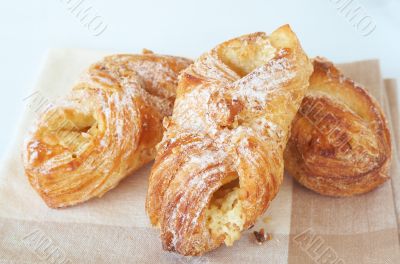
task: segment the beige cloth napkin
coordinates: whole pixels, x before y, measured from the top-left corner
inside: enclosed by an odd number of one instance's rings
[[[82,71],[105,54],[101,52],[76,50],[56,50],[50,52],[35,90],[25,98],[27,108],[14,145],[0,169],[0,263],[188,263],[371,263],[400,263],[398,228],[399,219],[396,215],[400,210],[400,191],[398,145],[395,149],[392,170],[392,180],[373,192],[352,198],[336,199],[318,195],[294,183],[290,177],[286,175],[280,192],[267,211],[252,230],[246,231],[240,240],[231,247],[222,247],[201,257],[184,257],[162,251],[158,231],[150,226],[144,208],[147,180],[151,164],[123,180],[117,187],[102,197],[74,207],[63,209],[49,209],[30,186],[24,175],[20,154],[22,142],[32,122],[41,110],[70,89]],[[367,87],[370,91],[386,108],[388,117],[396,118],[394,108],[398,106],[393,93],[396,89],[393,82],[386,82],[390,100],[387,99],[377,60],[341,65],[344,72]],[[262,227],[273,235],[273,239],[261,245],[255,244],[252,232]],[[398,135],[398,122],[391,121],[392,127]]]

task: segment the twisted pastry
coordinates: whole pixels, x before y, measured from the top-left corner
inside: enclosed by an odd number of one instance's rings
[[[192,62],[186,59],[168,56],[155,55],[150,52],[142,55],[115,55],[107,57],[90,67],[66,99],[61,103],[51,107],[43,113],[25,145],[24,156],[25,171],[30,183],[50,208],[63,207],[77,204],[94,197],[99,197],[116,186],[121,179],[154,158],[155,154],[155,146],[162,138],[163,129],[162,124],[163,117],[171,114],[176,89],[178,73]]]
[[[348,196],[367,192],[377,187],[389,178],[388,172],[391,156],[391,146],[389,130],[382,110],[376,101],[358,84],[343,76],[333,64],[321,58],[315,58],[314,63],[314,71],[310,79],[310,87],[292,124],[291,135],[285,153],[285,168],[302,185],[321,194],[333,196]]]
[[[289,128],[304,95],[312,69],[312,65],[303,51],[295,35],[288,26],[283,26],[268,36],[264,33],[256,33],[240,37],[223,43],[203,55],[182,73],[178,86],[177,95],[172,117],[165,120],[166,131],[162,141],[158,146],[158,152],[150,177],[146,208],[152,224],[161,227],[161,238],[164,249],[186,255],[198,255],[216,248],[223,243],[230,245],[239,238],[241,231],[250,227],[265,210],[278,191],[283,175],[283,153],[288,137]]]

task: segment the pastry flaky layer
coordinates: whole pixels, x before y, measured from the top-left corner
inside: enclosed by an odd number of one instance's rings
[[[388,172],[391,156],[391,147],[389,130],[382,110],[376,101],[358,84],[348,78],[344,77],[333,64],[322,58],[316,58],[313,63],[314,71],[310,79],[310,86],[298,112],[292,124],[291,135],[285,153],[285,168],[300,183],[310,189],[324,195],[337,196],[348,196],[367,192],[377,187],[389,178]]]
[[[117,185],[119,181],[133,171],[154,158],[156,145],[162,138],[163,131],[162,122],[163,117],[171,114],[176,91],[178,73],[192,62],[189,60],[176,57],[156,55],[148,51],[141,55],[116,55],[110,56],[91,66],[65,99],[44,111],[26,142],[23,152],[25,171],[31,184],[41,196],[48,206],[53,208],[74,205],[94,197],[99,197]]]
[[[156,159],[150,175],[146,209],[153,225],[159,226],[161,230],[161,238],[164,249],[186,255],[198,255],[216,248],[223,243],[230,245],[240,237],[241,231],[249,228],[266,209],[277,193],[283,177],[283,152],[288,138],[289,128],[304,96],[312,70],[312,64],[302,49],[297,38],[288,25],[276,30],[269,36],[261,32],[242,36],[223,43],[201,56],[181,74],[178,86],[176,99],[172,116],[163,120],[166,131],[158,149]]]

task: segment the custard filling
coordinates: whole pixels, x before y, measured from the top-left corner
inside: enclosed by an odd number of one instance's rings
[[[240,189],[238,185],[238,179],[235,180],[223,186],[215,192],[206,211],[207,222],[207,226],[213,238],[218,238],[223,237],[225,245],[229,246],[233,245],[233,242],[239,239],[244,226],[245,220],[242,210],[242,203],[239,198]]]

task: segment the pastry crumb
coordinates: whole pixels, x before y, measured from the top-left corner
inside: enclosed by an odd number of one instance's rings
[[[142,50],[142,54],[154,54],[154,52],[148,49],[144,48]]]
[[[254,231],[253,233],[255,237],[256,243],[260,245],[267,241],[271,240],[272,239],[272,235],[270,233],[266,233],[264,230],[264,228],[262,228],[258,231]]]
[[[265,217],[264,216],[263,221],[266,225],[267,224],[272,220],[271,217],[267,217],[269,216]]]

